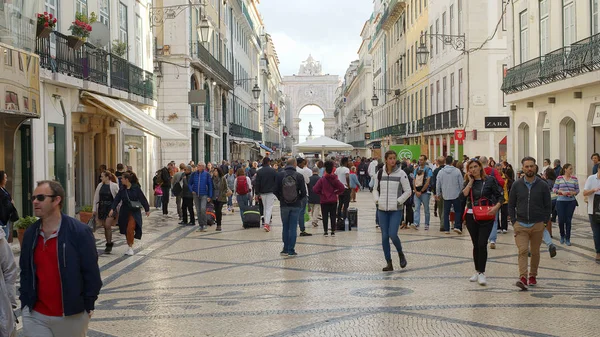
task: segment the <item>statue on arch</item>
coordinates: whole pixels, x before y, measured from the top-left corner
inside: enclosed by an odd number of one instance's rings
[[[309,57],[304,61],[302,63],[299,70],[299,75],[310,76],[315,76],[322,75],[322,67],[319,61],[314,60],[314,58],[309,53]]]
[[[309,136],[311,136],[312,138],[312,134],[313,128],[311,122],[309,122],[308,130],[309,132]]]

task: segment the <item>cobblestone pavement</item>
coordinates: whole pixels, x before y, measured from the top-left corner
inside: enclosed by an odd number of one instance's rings
[[[203,233],[195,233],[195,227],[178,226],[176,217],[165,218],[156,210],[144,224],[144,238],[135,247],[136,256],[124,257],[125,243],[119,234],[112,254],[103,254],[99,257],[104,283],[90,327],[89,336],[511,336],[597,336],[600,326],[600,265],[594,262],[593,244],[589,225],[580,221],[575,222],[571,247],[559,246],[557,256],[551,260],[544,245],[537,288],[521,293],[514,285],[518,275],[516,248],[511,230],[506,234],[499,234],[497,248],[489,251],[488,285],[484,287],[468,281],[473,272],[472,248],[468,233],[445,235],[439,232],[439,220],[432,217],[431,230],[401,230],[400,235],[409,266],[400,271],[397,255],[393,254],[396,271],[387,273],[380,271],[384,264],[380,235],[374,224],[375,212],[370,193],[361,192],[353,205],[359,209],[359,229],[349,232],[338,232],[336,237],[323,237],[321,227],[309,229],[315,236],[298,238],[296,258],[285,258],[278,256],[282,246],[278,205],[275,209],[273,230],[269,233],[256,229],[242,230],[239,212],[224,216],[223,232],[216,232],[213,227]],[[100,229],[97,234],[99,250],[103,249],[103,235]]]

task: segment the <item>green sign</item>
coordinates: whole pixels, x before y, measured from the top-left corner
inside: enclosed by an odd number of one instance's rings
[[[397,158],[398,160],[409,159],[414,159],[418,160],[418,159],[421,154],[421,146],[419,145],[391,145],[389,150],[394,150],[397,154]]]

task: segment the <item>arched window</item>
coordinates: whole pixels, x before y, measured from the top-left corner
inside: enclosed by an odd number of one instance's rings
[[[569,117],[565,117],[560,124],[560,138],[561,149],[560,158],[564,160],[563,164],[568,163],[572,164],[575,172],[576,168],[576,124],[574,120]]]
[[[523,158],[530,155],[530,134],[529,129],[530,131],[529,125],[524,122],[519,125],[518,131],[518,163]]]
[[[227,100],[225,95],[222,95],[222,116],[223,126],[226,126],[227,124]]]

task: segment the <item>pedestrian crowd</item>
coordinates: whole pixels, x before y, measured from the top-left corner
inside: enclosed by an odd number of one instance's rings
[[[500,234],[508,234],[508,223],[512,224],[518,255],[518,277],[515,285],[524,291],[537,283],[541,244],[545,243],[551,257],[556,256],[556,246],[553,242],[552,229],[554,221],[559,224],[560,244],[571,246],[572,220],[581,190],[572,164],[545,159],[541,171],[533,157],[522,158],[517,172],[506,160],[496,164],[493,158],[464,156],[461,162],[450,156],[437,158],[432,163],[424,154],[417,159],[400,159],[395,151],[387,151],[381,161],[363,158],[334,157],[317,160],[293,157],[276,160],[266,157],[259,162],[222,161],[220,165],[201,162],[176,165],[174,161],[157,171],[153,179],[154,207],[160,210],[165,220],[170,217],[168,205],[173,194],[180,226],[197,226],[197,231],[204,232],[214,225],[216,231],[222,231],[223,214],[233,214],[237,205],[243,228],[256,227],[271,232],[274,201],[279,200],[282,228],[282,256],[295,257],[297,237],[312,236],[305,224],[317,228],[321,222],[324,237],[334,237],[338,230],[351,230],[350,215],[357,191],[368,190],[372,193],[385,261],[384,271],[394,271],[390,240],[396,249],[400,268],[406,268],[408,263],[399,235],[400,230],[430,230],[432,216],[439,219],[440,233],[461,235],[468,229],[473,248],[474,273],[469,281],[487,285],[485,273],[489,249],[495,249]],[[17,273],[20,273],[19,297],[25,336],[85,336],[102,285],[93,228],[60,212],[66,197],[63,187],[56,181],[39,181],[31,198],[37,220],[25,233],[18,268],[7,240],[11,223],[18,219],[12,198],[5,187],[8,176],[0,170],[0,279],[0,336],[15,337],[17,298],[16,291]],[[128,167],[118,163],[117,170],[108,170],[102,165],[94,195],[93,213],[96,223],[103,228],[106,241],[105,254],[113,252],[112,226],[117,225],[127,244],[125,255],[134,255],[134,241],[142,239],[143,215],[149,216],[151,207],[136,174]],[[592,229],[597,261],[600,262],[600,155],[592,154],[593,172],[584,183],[583,194]]]

